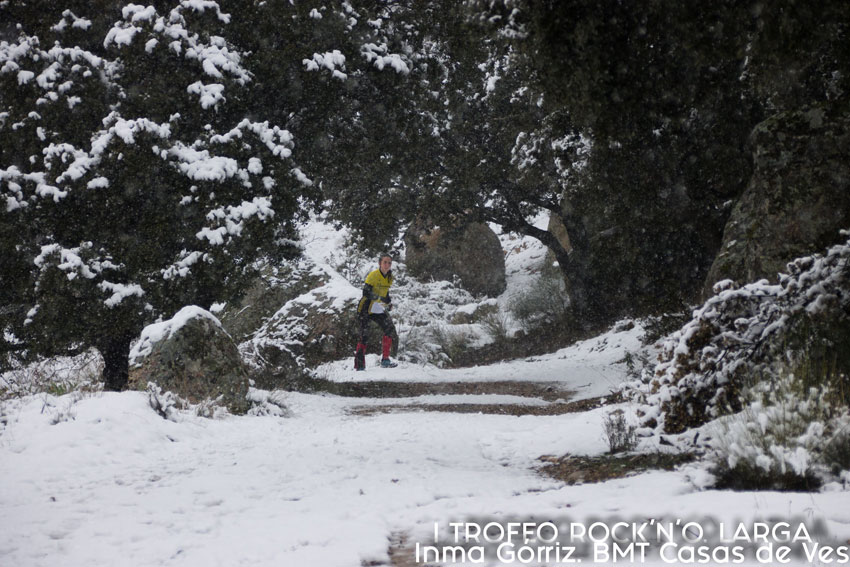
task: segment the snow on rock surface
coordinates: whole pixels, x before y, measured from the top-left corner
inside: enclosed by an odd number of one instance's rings
[[[221,327],[221,323],[212,313],[198,306],[186,306],[179,311],[170,319],[149,325],[142,331],[140,339],[133,347],[130,353],[130,366],[132,367],[151,353],[153,345],[172,336],[190,321],[195,318],[204,318],[213,322],[216,326]]]

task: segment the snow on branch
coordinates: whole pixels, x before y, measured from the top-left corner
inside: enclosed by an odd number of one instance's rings
[[[104,47],[108,48],[113,45],[117,47],[127,46],[131,45],[136,34],[142,31],[142,29],[138,27],[124,24],[125,25],[117,25],[110,29],[104,41]]]
[[[314,53],[311,59],[303,59],[303,63],[307,71],[318,71],[323,68],[330,70],[333,77],[344,81],[348,76],[344,73],[346,58],[338,49],[331,52],[327,52],[323,54]]]
[[[62,14],[62,18],[58,23],[51,27],[51,30],[60,33],[64,32],[69,27],[84,30],[89,30],[92,24],[91,20],[77,16],[70,10],[65,10]]]
[[[398,73],[405,75],[410,74],[410,68],[401,55],[395,53],[391,54],[388,53],[388,48],[386,44],[377,45],[373,43],[369,43],[362,46],[361,53],[367,61],[380,70],[389,67],[393,69]]]
[[[142,21],[152,21],[157,15],[156,9],[152,6],[145,6],[134,4],[127,4],[122,10],[122,17],[126,20],[128,20],[134,23]]]
[[[15,72],[19,86],[34,82],[45,94],[45,98],[40,99],[40,103],[58,100],[60,94],[69,97],[76,78],[90,78],[96,73],[108,78],[115,76],[117,65],[79,47],[63,47],[57,44],[46,50],[41,49],[39,38],[21,35],[15,44],[0,40],[0,75]]]
[[[301,169],[296,167],[291,170],[292,175],[303,185],[309,187],[313,185],[313,181],[304,174]]]
[[[199,240],[207,240],[211,245],[220,246],[225,244],[225,237],[227,234],[227,229],[224,227],[213,228],[205,227],[196,233],[196,238]]]
[[[51,198],[54,202],[58,202],[67,196],[68,192],[62,190],[55,186],[49,184],[44,181],[45,177],[45,174],[41,172],[37,172],[31,175],[40,180],[39,181],[36,186],[36,193],[39,197],[46,198]]]
[[[55,268],[62,272],[69,281],[91,281],[95,287],[109,296],[103,302],[109,308],[114,308],[130,297],[141,297],[145,295],[143,288],[137,284],[116,283],[104,280],[93,282],[102,277],[107,270],[116,271],[122,270],[123,266],[115,264],[108,258],[101,257],[95,250],[92,242],[83,242],[79,247],[67,248],[55,243],[42,246],[38,255],[34,258],[33,263],[43,275],[49,268]],[[38,309],[34,309],[29,319],[35,315]]]
[[[515,143],[511,151],[511,164],[521,171],[530,168],[538,163],[540,149],[547,141],[546,136],[542,135],[534,135],[537,133],[520,132],[515,139]]]
[[[164,140],[171,137],[171,127],[168,123],[160,124],[146,118],[130,119],[125,119],[114,111],[104,120],[104,124],[108,126],[106,130],[99,133],[94,139],[92,145],[92,153],[96,155],[102,154],[106,147],[117,137],[129,146],[135,144],[136,136],[142,133],[147,133]]]
[[[54,45],[44,53],[48,60],[55,61],[64,64],[74,64],[85,63],[91,68],[82,73],[82,76],[87,77],[92,75],[92,70],[110,67],[106,60],[90,52],[77,47],[63,47],[59,45]]]
[[[91,249],[91,243],[88,243],[80,247],[68,249],[64,248],[57,244],[46,245],[41,247],[41,252],[32,262],[43,271],[49,264],[51,266],[51,256],[54,262],[58,257],[58,263],[54,264],[57,268],[65,273],[68,280],[72,280],[80,276],[86,279],[94,279],[101,268],[87,265],[82,259],[81,254],[83,249]]]
[[[6,212],[8,213],[29,206],[21,184],[35,184],[34,193],[43,198],[51,198],[57,203],[69,193],[47,183],[45,172],[22,173],[15,165],[4,170],[0,169],[0,188],[3,192],[0,196],[6,198]]]
[[[34,258],[33,263],[42,273],[52,267],[64,273],[69,281],[80,279],[85,280],[93,280],[101,276],[107,270],[117,271],[122,269],[122,265],[117,265],[108,258],[99,257],[95,252],[93,242],[82,242],[78,247],[67,248],[55,243],[41,246],[39,254]],[[113,293],[136,294],[128,292],[116,284],[108,284],[103,288]],[[102,286],[106,282],[101,282],[98,286]],[[134,289],[139,286],[128,286]],[[117,298],[114,303],[121,302]]]
[[[224,235],[241,236],[244,226],[244,222],[254,217],[261,221],[265,221],[274,217],[275,213],[271,205],[271,200],[267,197],[256,197],[250,202],[244,201],[236,206],[230,205],[211,210],[206,216],[207,220],[217,222],[223,225],[216,229],[205,228],[197,234],[199,239],[208,239],[213,244],[222,244]]]
[[[210,45],[203,45],[194,40],[186,49],[186,59],[196,59],[200,62],[205,73],[217,79],[224,79],[224,73],[228,73],[233,76],[240,85],[250,82],[250,74],[241,65],[241,58],[238,53],[229,49],[221,37],[212,37]]]
[[[231,236],[240,237],[245,226],[245,221],[251,220],[253,217],[262,222],[269,220],[275,215],[270,198],[266,197],[255,197],[251,202],[243,201],[240,205],[222,207],[212,210],[207,214],[207,220],[217,223],[219,226],[215,228],[205,227],[196,234],[196,239],[209,241],[212,245],[216,246],[225,244],[225,238]]]
[[[187,276],[191,273],[191,267],[200,261],[209,261],[207,255],[199,251],[189,251],[184,249],[180,253],[178,259],[170,266],[160,271],[164,280],[169,280],[179,278],[183,278]]]
[[[35,193],[42,198],[51,198],[58,201],[68,195],[68,184],[80,180],[85,176],[98,170],[108,153],[122,150],[113,148],[114,144],[135,145],[140,134],[148,134],[165,144],[165,148],[153,147],[157,155],[164,160],[173,159],[174,167],[191,181],[223,182],[236,177],[246,186],[251,186],[249,181],[252,175],[260,175],[263,171],[262,161],[256,156],[249,157],[243,166],[233,157],[218,154],[196,141],[190,146],[180,141],[172,142],[170,123],[160,124],[145,118],[128,120],[113,112],[104,122],[108,127],[94,135],[89,150],[80,149],[68,144],[50,144],[44,151],[44,161],[48,170],[60,168],[54,180],[58,187],[47,183],[45,173],[23,174],[14,166],[0,172],[0,180],[3,184],[7,211],[27,206],[21,183],[29,182],[36,183]],[[210,136],[208,146],[222,146],[243,140],[247,134],[253,134],[272,155],[282,160],[291,157],[293,144],[291,132],[264,122],[252,122],[246,119],[225,134]],[[104,188],[110,186],[110,180],[99,174],[86,185],[90,188]],[[309,179],[299,171],[295,174],[302,183],[309,184]],[[264,179],[263,186],[268,186]]]
[[[234,177],[242,180],[244,186],[251,187],[250,179],[252,175],[260,175],[263,171],[262,160],[255,156],[249,157],[243,168],[235,158],[217,154],[212,150],[216,146],[224,146],[243,141],[248,134],[253,134],[272,155],[282,160],[292,156],[293,139],[290,132],[275,126],[270,126],[268,122],[253,122],[245,118],[235,127],[226,133],[213,135],[209,139],[209,148],[200,148],[197,142],[189,146],[177,141],[171,148],[160,152],[163,157],[175,158],[178,170],[192,181],[206,181],[221,182]],[[211,241],[219,242],[218,236],[209,234]],[[264,186],[268,185],[264,179]]]
[[[26,201],[21,184],[25,182],[36,182],[36,194],[44,198],[51,197],[57,202],[67,195],[67,185],[97,171],[108,154],[123,151],[114,144],[135,145],[140,134],[152,135],[156,141],[164,146],[155,145],[150,147],[161,160],[172,160],[173,167],[190,180],[221,183],[233,178],[240,179],[244,187],[251,187],[250,176],[260,176],[264,170],[262,160],[256,156],[247,157],[243,165],[235,158],[217,153],[211,149],[216,146],[225,146],[239,142],[240,150],[245,136],[252,133],[273,156],[283,161],[292,155],[293,139],[290,132],[264,122],[253,122],[246,119],[223,135],[212,135],[207,142],[196,140],[190,146],[181,141],[172,141],[170,123],[160,124],[145,118],[127,120],[114,111],[104,121],[107,128],[94,134],[89,151],[66,144],[50,144],[44,151],[44,161],[48,170],[59,168],[55,181],[63,190],[48,184],[44,173],[23,174],[15,167],[0,171],[0,182],[4,183],[7,211],[23,207]],[[91,189],[110,187],[110,180],[98,174],[85,185]],[[309,185],[309,180],[299,169],[295,176],[303,183]],[[267,189],[272,185],[264,178],[261,185]],[[219,241],[218,236],[210,240]]]
[[[20,70],[17,76],[17,80],[19,85],[25,85],[29,83],[35,77],[35,73],[31,71],[25,70]]]
[[[0,168],[0,187],[3,191],[2,197],[6,198],[6,213],[27,207],[28,203],[23,190],[23,184],[34,183],[37,195],[44,197],[52,197],[56,202],[67,196],[67,192],[62,191],[55,187],[48,185],[45,181],[46,177],[43,172],[29,173],[23,173],[14,165],[4,170]]]
[[[224,85],[218,84],[211,84],[205,85],[200,80],[187,87],[187,92],[198,95],[202,108],[207,109],[211,107],[217,107],[219,103],[226,100],[223,95]]]
[[[225,134],[212,136],[210,140],[211,144],[227,144],[237,138],[242,139],[246,131],[252,133],[257,136],[260,140],[272,154],[282,159],[290,157],[292,153],[291,149],[294,145],[292,135],[288,130],[282,129],[277,126],[270,126],[268,121],[260,122],[254,122],[244,118],[238,125]]]
[[[223,156],[212,155],[208,150],[200,150],[177,143],[167,152],[169,156],[177,158],[177,166],[180,172],[193,181],[214,181],[221,182],[234,176],[239,170],[238,163],[235,159]]]
[[[113,143],[120,141],[127,145],[135,145],[137,136],[142,133],[152,134],[160,139],[168,139],[171,133],[169,124],[159,124],[147,119],[126,120],[114,112],[103,121],[108,127],[93,136],[90,150],[86,151],[74,147],[69,144],[51,144],[43,150],[45,164],[49,170],[56,163],[63,165],[68,164],[56,178],[56,182],[60,185],[78,180],[90,172],[95,171]],[[57,201],[68,193],[42,182],[37,189],[37,195],[44,197],[51,196]],[[108,179],[98,176],[97,187],[108,185]]]
[[[104,301],[105,305],[110,308],[113,308],[121,303],[126,298],[135,296],[140,297],[144,296],[144,290],[137,284],[122,284],[103,281],[98,284],[98,288],[107,293],[111,293],[110,297]]]
[[[211,35],[206,43],[199,35],[188,31],[184,11],[203,13],[208,9],[214,9],[220,22],[229,23],[230,16],[221,12],[217,2],[205,0],[185,0],[166,17],[159,15],[154,7],[129,4],[122,11],[123,21],[117,22],[109,31],[104,42],[105,47],[123,48],[132,45],[139,36],[143,42],[146,53],[153,53],[161,44],[186,60],[198,62],[206,75],[220,81],[228,76],[242,86],[251,81],[250,73],[242,66],[241,54],[226,43],[224,38]],[[221,94],[224,86],[195,83],[188,87],[189,91],[200,96],[202,107],[207,108],[224,100]]]
[[[212,0],[182,0],[180,3],[180,8],[193,10],[200,13],[204,13],[208,9],[214,10],[218,19],[224,23],[229,23],[231,19],[230,15],[222,12],[218,3]]]

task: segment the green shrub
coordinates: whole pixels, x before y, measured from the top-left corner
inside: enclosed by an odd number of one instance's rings
[[[514,317],[526,330],[534,328],[544,324],[566,319],[569,314],[569,301],[563,276],[557,271],[552,270],[543,272],[537,280],[524,292],[516,296],[510,303],[509,310]]]
[[[850,465],[850,449],[848,445],[848,416],[846,407],[834,403],[835,397],[826,386],[808,388],[795,374],[785,373],[780,379],[760,381],[747,392],[748,404],[740,413],[720,419],[710,445],[709,457],[718,487],[748,490],[758,489],[781,490],[815,490],[831,475],[838,475]]]
[[[790,263],[776,285],[764,280],[743,285],[727,280],[715,284],[715,294],[693,313],[692,319],[665,340],[655,372],[635,387],[650,408],[643,412],[668,433],[679,433],[704,424],[720,416],[741,412],[747,402],[745,395],[758,379],[778,379],[783,366],[794,367],[799,389],[824,387],[834,399],[831,403],[850,406],[850,245],[849,237],[847,242],[830,247],[825,253],[799,258]]]
[[[73,357],[60,357],[45,359],[7,371],[0,376],[0,399],[14,398],[34,394],[48,394],[54,396],[60,396],[77,391],[96,391],[100,389],[103,366],[102,358],[96,350],[92,349]]]
[[[838,476],[843,472],[850,471],[850,423],[846,423],[827,442],[823,448],[824,461],[829,465],[831,474]]]
[[[607,414],[603,422],[605,437],[609,445],[609,450],[611,454],[615,453],[629,451],[633,450],[637,444],[636,427],[628,422],[624,411],[620,409],[611,412]]]
[[[475,339],[474,333],[466,329],[453,329],[446,325],[434,325],[430,329],[432,341],[439,346],[441,352],[444,356],[447,363],[451,364],[458,356],[462,352],[468,350]]]
[[[399,359],[420,364],[432,364],[439,367],[452,366],[459,354],[470,349],[473,342],[477,340],[477,336],[465,326],[454,326],[446,324],[432,324],[434,325],[407,327],[399,327]]]
[[[481,325],[485,331],[495,343],[504,343],[508,341],[509,335],[508,315],[504,313],[497,312],[487,314],[481,321]]]

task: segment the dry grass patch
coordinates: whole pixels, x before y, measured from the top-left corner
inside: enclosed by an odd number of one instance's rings
[[[635,475],[650,470],[673,470],[678,466],[695,460],[695,455],[688,453],[671,454],[661,453],[649,453],[647,454],[607,455],[594,457],[565,455],[560,457],[548,456],[541,457],[540,461],[546,463],[537,469],[544,474],[571,485],[602,482],[613,479]]]

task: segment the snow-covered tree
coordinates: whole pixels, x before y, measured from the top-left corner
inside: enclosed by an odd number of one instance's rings
[[[29,2],[24,6],[0,4],[0,18],[17,23],[13,32],[6,26],[0,48],[0,136],[4,140],[0,157],[0,244],[4,261],[2,322],[7,346],[28,354],[52,354],[95,346],[104,356],[106,388],[119,389],[126,385],[129,346],[144,325],[190,302],[207,306],[237,294],[259,257],[291,252],[300,198],[311,190],[312,182],[293,162],[293,134],[259,117],[264,109],[253,106],[247,94],[254,78],[245,65],[245,53],[226,38],[231,16],[211,0],[186,0],[120,7],[74,2]]]
[[[850,4],[839,0],[817,4],[751,4],[720,1],[688,2],[653,0],[641,3],[591,0],[540,2],[526,0],[467,0],[471,13],[492,30],[485,38],[502,38],[521,53],[541,94],[543,106],[566,116],[547,133],[542,126],[528,131],[523,147],[562,145],[577,130],[591,143],[578,176],[573,168],[554,178],[563,187],[561,215],[574,251],[560,262],[574,289],[585,292],[588,316],[604,320],[624,314],[676,309],[697,299],[718,249],[732,205],[746,187],[752,172],[750,135],[756,125],[774,112],[827,103],[839,113],[847,109],[848,87],[846,33]],[[499,195],[514,191],[508,181],[495,189]]]
[[[724,414],[740,411],[748,400],[741,394],[759,382],[772,382],[789,372],[804,392],[814,387],[831,389],[835,396],[835,405],[846,408],[850,402],[850,348],[850,260],[850,232],[844,231],[845,242],[831,247],[825,253],[802,257],[790,262],[777,285],[764,280],[740,286],[728,279],[715,284],[715,294],[693,313],[693,318],[665,340],[654,374],[645,377],[646,382],[632,391],[647,400],[644,421],[662,425],[667,433],[678,433]]]
[[[432,15],[439,2],[329,1],[307,0],[302,1],[270,0],[258,4],[252,11],[235,11],[233,21],[246,45],[255,53],[251,64],[256,76],[251,95],[263,101],[275,118],[298,137],[299,162],[321,189],[325,207],[332,213],[333,219],[353,227],[362,239],[375,247],[395,238],[401,226],[410,218],[419,184],[411,182],[426,168],[430,133],[422,133],[423,78],[435,72],[427,51],[442,30],[435,25],[440,21]]]

